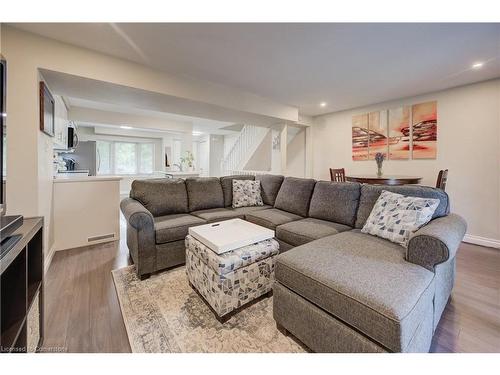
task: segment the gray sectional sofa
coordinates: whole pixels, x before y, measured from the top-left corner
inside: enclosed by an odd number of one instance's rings
[[[449,198],[442,190],[420,186],[382,186],[331,182],[271,175],[256,176],[260,180],[264,206],[232,209],[232,179],[255,178],[251,176],[234,176],[177,180],[166,179],[134,181],[129,198],[122,200],[121,209],[127,220],[127,243],[139,276],[143,278],[156,271],[184,263],[185,259],[184,239],[190,226],[238,217],[274,230],[280,246],[275,272],[273,314],[279,328],[292,334],[315,352],[428,352],[433,335],[453,288],[455,272],[455,255],[466,229],[466,222],[457,215],[449,213]],[[360,232],[382,190],[387,190],[411,196],[438,198],[440,203],[431,221],[412,235],[407,249],[383,239]]]

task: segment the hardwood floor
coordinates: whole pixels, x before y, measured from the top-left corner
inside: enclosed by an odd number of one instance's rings
[[[123,267],[131,264],[125,241],[102,244],[63,251],[55,254],[45,279],[46,317],[45,328],[44,351],[91,352],[131,352],[122,316],[111,275],[111,270]]]
[[[46,277],[46,312],[45,351],[90,352],[131,352],[110,271],[130,264],[124,233],[121,242],[117,242],[69,250],[56,253]],[[500,250],[487,248],[463,243],[460,248],[457,257],[457,274],[455,287],[452,296],[436,332],[431,348],[431,352],[500,352]],[[122,234],[124,229],[122,222]]]
[[[493,249],[462,243],[457,255],[457,265],[455,286],[452,295],[436,331],[431,351],[436,352],[500,352],[500,249]]]

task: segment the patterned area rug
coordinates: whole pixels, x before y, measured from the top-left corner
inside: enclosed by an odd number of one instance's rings
[[[202,298],[189,286],[184,266],[152,276],[148,279],[140,282],[131,266],[112,271],[114,281],[132,352],[158,352],[167,353],[190,352],[305,352],[304,348],[292,338],[284,335],[277,330],[272,314],[272,298],[265,298],[251,305],[234,315],[224,324],[220,324]]]

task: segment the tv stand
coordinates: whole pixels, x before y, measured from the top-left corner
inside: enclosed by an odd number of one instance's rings
[[[43,342],[44,314],[44,266],[43,243],[43,218],[25,218],[22,225],[11,234],[18,239],[3,256],[0,262],[0,306],[1,310],[0,317],[0,352],[17,353],[35,352],[39,350]]]
[[[4,240],[17,230],[18,228],[22,226],[23,222],[23,216],[19,215],[10,215],[6,216],[0,215],[0,239]]]

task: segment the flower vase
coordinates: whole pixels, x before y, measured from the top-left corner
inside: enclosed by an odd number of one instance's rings
[[[382,167],[380,166],[378,166],[377,169],[377,176],[380,177],[383,175]]]

